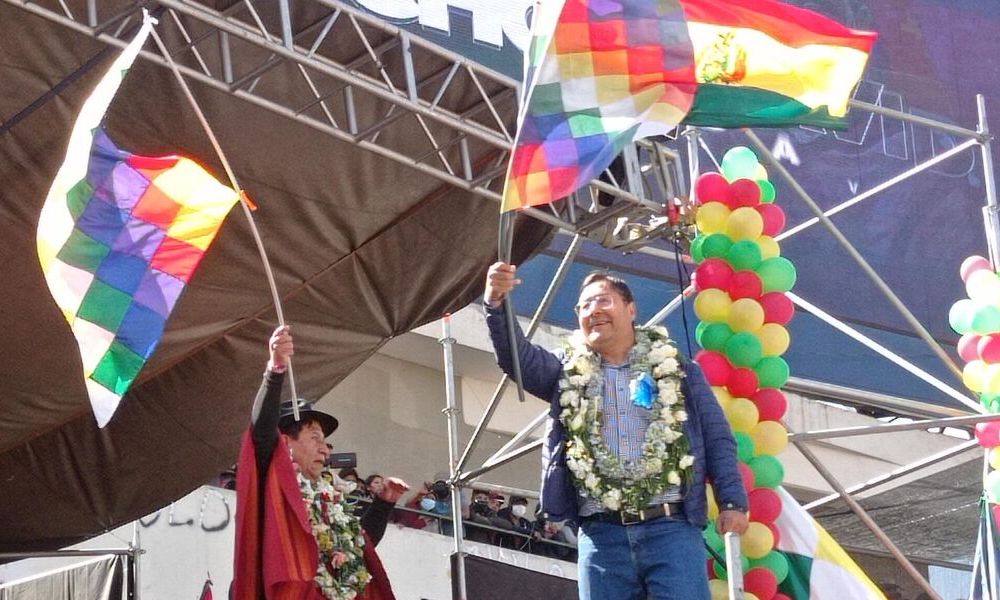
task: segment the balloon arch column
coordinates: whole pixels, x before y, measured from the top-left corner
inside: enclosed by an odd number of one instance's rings
[[[933,588],[852,496],[971,450],[977,441],[968,442],[895,470],[892,474],[846,489],[809,449],[807,441],[982,423],[980,439],[1000,441],[1000,394],[977,402],[790,291],[796,278],[793,264],[780,256],[779,242],[809,226],[822,223],[932,350],[958,376],[962,371],[830,220],[830,216],[976,146],[982,154],[988,196],[984,214],[992,273],[998,265],[1000,224],[984,98],[978,97],[979,123],[976,131],[853,100],[851,107],[944,131],[965,140],[950,150],[921,163],[827,211],[823,211],[750,129],[743,130],[756,153],[743,147],[717,165],[723,173],[702,175],[698,161],[700,132],[692,127],[685,131],[692,191],[687,204],[664,208],[664,212],[679,211],[681,221],[697,216],[700,233],[692,245],[691,256],[698,265],[694,283],[664,306],[646,325],[659,323],[696,292],[695,311],[701,320],[695,335],[704,349],[698,358],[725,409],[737,439],[744,477],[751,496],[751,529],[740,542],[743,568],[749,567],[746,580],[728,584],[730,597],[783,598],[774,591],[783,567],[773,550],[777,535],[773,523],[782,506],[773,489],[780,485],[784,469],[774,456],[790,441],[837,493],[807,504],[806,510],[841,498],[931,598],[939,598]],[[780,357],[789,344],[785,327],[796,305],[969,408],[969,413],[897,424],[806,432],[789,432],[781,420],[786,406],[780,387],[798,388],[814,395],[832,391],[789,376],[787,364]],[[443,339],[447,385],[451,482],[454,508],[459,506],[458,489],[469,485],[537,498],[539,493],[479,481],[481,475],[541,448],[542,440],[525,442],[545,420],[547,411],[541,413],[477,468],[467,468],[468,459],[492,417],[509,379],[504,375],[464,451],[459,449],[449,320],[445,319]],[[586,237],[597,238],[584,221],[573,218],[559,222],[550,215],[545,219],[574,235],[526,331],[529,339],[545,315]],[[816,217],[782,233],[785,218],[774,200],[774,189],[757,157],[813,211]],[[625,149],[625,188],[649,206],[637,157],[643,144]],[[986,584],[998,581],[991,553],[983,552],[976,566]],[[1000,466],[1000,450],[988,452],[983,482],[996,488],[989,501],[1000,499],[1000,475],[986,476],[990,455]],[[631,250],[673,259],[673,254],[636,242],[633,234]],[[461,527],[455,528],[455,552],[462,557]],[[464,573],[459,559],[456,577],[464,599]],[[604,237],[607,246],[621,249],[621,240]],[[591,197],[608,187],[605,182],[595,182]],[[630,222],[619,229],[641,231],[643,226]],[[707,544],[721,550],[720,540],[708,537]],[[996,369],[996,388],[1000,392],[1000,371]],[[751,587],[765,596],[745,594]],[[891,401],[884,400],[880,407],[893,408]],[[577,204],[580,198],[570,198],[566,205]]]

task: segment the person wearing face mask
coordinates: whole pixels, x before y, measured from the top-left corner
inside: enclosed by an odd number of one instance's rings
[[[525,548],[530,540],[533,527],[532,522],[525,518],[527,511],[527,499],[520,496],[511,496],[510,505],[498,511],[498,518],[502,520],[506,529],[510,529],[519,535],[509,535],[505,534],[498,536],[497,542],[499,546],[521,549]]]

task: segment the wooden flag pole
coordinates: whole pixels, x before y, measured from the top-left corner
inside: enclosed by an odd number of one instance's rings
[[[178,82],[209,139],[233,187],[240,194],[240,204],[246,217],[263,265],[275,308],[279,326],[286,326],[282,306],[272,268],[260,235],[252,215],[250,203],[245,192],[238,183],[236,176],[204,114],[179,70],[170,55],[154,27],[151,31],[151,35]],[[289,381],[293,400],[292,404],[294,420],[299,421],[298,397],[292,366],[291,357],[287,364]],[[156,25],[156,20],[143,10],[144,20],[149,19]]]

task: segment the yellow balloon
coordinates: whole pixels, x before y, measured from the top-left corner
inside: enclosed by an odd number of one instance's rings
[[[762,326],[757,335],[761,342],[764,356],[779,356],[785,352],[788,348],[790,343],[790,336],[786,328],[779,324],[775,323],[767,323]]]
[[[758,163],[753,178],[756,180],[768,180],[768,174],[766,169],[762,163]]]
[[[769,528],[763,524],[758,522],[750,522],[749,527],[741,537],[741,548],[744,555],[750,559],[757,559],[761,558],[771,551],[774,545],[774,540],[773,535]]]
[[[762,259],[774,258],[780,256],[780,248],[777,241],[772,236],[761,236],[756,240],[761,250]]]
[[[984,370],[981,378],[982,386],[982,390],[992,395],[1000,394],[1000,363],[995,363],[993,364],[987,364]]]
[[[720,403],[720,404],[724,404],[733,399],[727,388],[723,386],[712,386],[712,390],[715,396]]]
[[[995,470],[1000,469],[1000,446],[990,448],[989,455],[989,460],[991,467]]]
[[[760,329],[764,323],[764,311],[760,303],[753,299],[749,298],[742,298],[731,303],[728,313],[728,323],[731,329],[735,332],[754,332]],[[697,311],[697,299],[696,301],[696,313]]]
[[[706,234],[719,233],[723,231],[730,217],[731,213],[730,209],[725,205],[719,202],[710,202],[699,207],[696,213],[695,219],[697,228],[701,233]]]
[[[779,423],[775,421],[761,421],[749,432],[750,436],[754,443],[755,454],[779,455],[787,446],[788,442],[787,433],[784,427]]]
[[[966,281],[966,289],[969,297],[976,300],[980,300],[988,302],[995,302],[1000,299],[1000,279],[997,274],[988,269],[984,269],[971,273]]]
[[[712,486],[706,484],[707,512],[709,521],[714,521],[718,518],[719,510],[716,500],[715,500]]]
[[[744,592],[743,595],[743,599],[746,600],[759,600],[759,597],[752,593],[748,592]]]
[[[718,579],[709,580],[710,600],[729,600],[728,582],[726,580]]]
[[[750,207],[739,207],[730,214],[725,226],[725,230],[727,234],[733,241],[752,240],[754,241],[761,236],[763,228],[763,220],[761,216],[757,211]]]
[[[984,387],[984,383],[983,379],[985,374],[986,364],[983,360],[974,360],[967,363],[963,369],[962,380],[964,385],[971,390],[978,393],[983,391]]]
[[[729,319],[731,305],[733,304],[728,294],[720,289],[710,288],[700,292],[695,299],[694,306],[694,310],[699,319],[706,322],[725,322]]]
[[[759,419],[759,412],[755,404],[751,401],[745,398],[734,398],[724,409],[727,418],[733,430],[746,433],[750,433],[758,423]]]

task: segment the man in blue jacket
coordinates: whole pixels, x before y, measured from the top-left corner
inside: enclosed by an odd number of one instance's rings
[[[720,510],[715,526],[721,533],[746,531],[748,500],[737,465],[736,445],[725,417],[697,364],[680,357],[662,328],[635,327],[636,306],[627,283],[608,273],[596,272],[584,279],[576,308],[579,330],[565,342],[564,350],[557,354],[528,342],[518,327],[515,333],[525,390],[551,403],[542,466],[541,509],[550,520],[577,519],[579,523],[579,593],[582,600],[709,599],[702,531],[707,521],[706,481],[711,481]],[[484,298],[490,335],[499,366],[508,374],[512,373],[510,341],[501,303],[519,281],[514,266],[498,262],[489,268]]]

